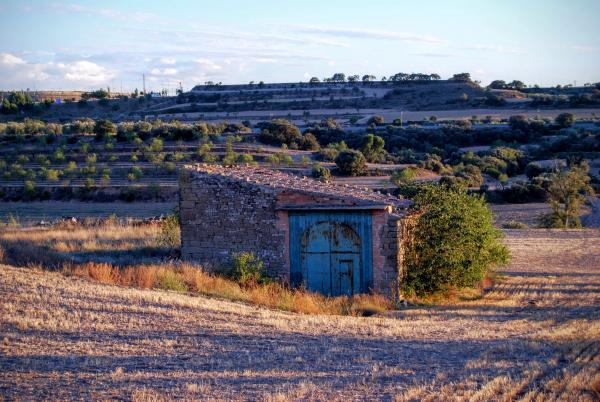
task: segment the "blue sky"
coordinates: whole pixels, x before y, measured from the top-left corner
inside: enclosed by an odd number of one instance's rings
[[[209,80],[226,83],[302,81],[314,76],[321,78],[340,71],[349,74],[372,74],[379,77],[401,72],[439,73],[443,78],[464,70],[485,84],[494,79],[519,79],[531,85],[581,84],[600,81],[600,0],[479,0],[361,1],[315,0],[123,1],[88,1],[72,2],[0,0],[0,89],[91,89],[110,86],[113,90],[141,88],[144,72],[148,89],[175,88],[181,81],[185,89]]]

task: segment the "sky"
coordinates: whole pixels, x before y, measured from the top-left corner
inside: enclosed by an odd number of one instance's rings
[[[600,0],[373,0],[365,1],[314,0],[78,1],[26,1],[0,0],[0,89],[87,90],[110,87],[112,91],[142,89],[144,73],[148,91],[166,89],[173,93],[180,83],[185,91],[208,80],[228,84],[255,82],[305,82],[311,77],[329,77],[337,72],[374,75],[378,78],[401,72],[437,73],[444,78],[460,72],[470,72],[473,78],[486,84],[495,79],[511,80],[518,79],[529,85],[586,84],[600,81]]]

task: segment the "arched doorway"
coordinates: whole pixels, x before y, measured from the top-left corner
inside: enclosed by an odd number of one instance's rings
[[[332,296],[351,295],[360,291],[360,283],[362,282],[360,265],[361,241],[357,233],[348,225],[340,222],[322,221],[315,224],[305,230],[302,239],[301,249],[302,269],[305,274],[305,286],[309,290]]]
[[[327,211],[289,210],[290,285],[295,286],[303,286],[309,290],[332,296],[347,295],[369,292],[373,284],[372,229],[371,210],[333,210]]]

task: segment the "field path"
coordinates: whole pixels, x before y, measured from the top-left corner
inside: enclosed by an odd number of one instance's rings
[[[385,316],[364,318],[297,315],[209,298],[104,285],[29,268],[0,266],[0,399],[103,399],[154,400],[177,398],[212,400],[408,400],[473,400],[530,399],[541,393],[544,400],[597,400],[600,387],[600,231],[594,231],[508,230],[507,241],[514,255],[502,281],[481,299],[430,308],[412,307]]]

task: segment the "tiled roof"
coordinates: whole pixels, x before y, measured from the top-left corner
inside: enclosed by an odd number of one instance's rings
[[[389,205],[398,212],[407,208],[412,202],[392,195],[380,193],[369,189],[345,184],[325,183],[311,178],[284,173],[276,170],[260,167],[242,165],[227,167],[219,165],[196,164],[194,165],[186,165],[185,168],[202,174],[223,176],[235,180],[250,182],[257,185],[282,190],[292,190],[352,201],[359,205]]]

